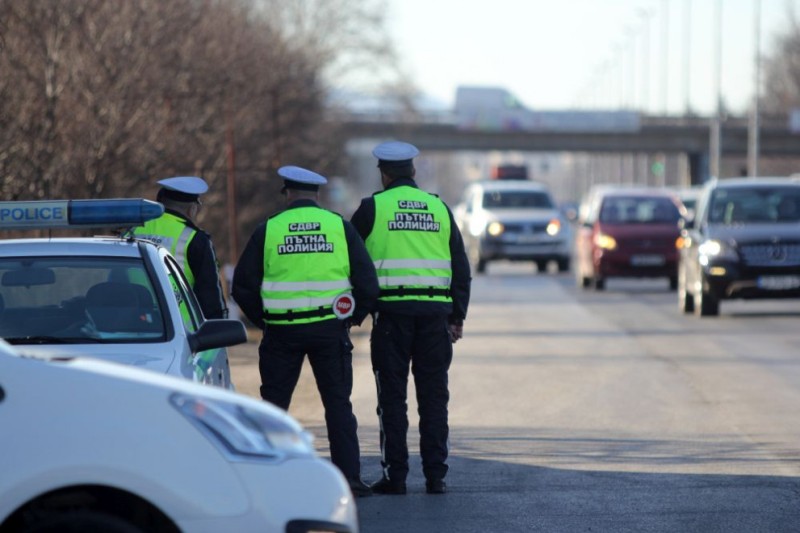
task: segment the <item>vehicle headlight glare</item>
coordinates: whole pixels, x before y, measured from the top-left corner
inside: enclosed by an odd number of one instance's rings
[[[617,242],[612,236],[601,233],[598,233],[595,237],[595,244],[600,248],[608,250],[614,250],[617,246]]]
[[[555,236],[560,232],[561,228],[561,224],[560,220],[556,219],[552,219],[548,224],[546,230],[547,234],[551,236]]]
[[[239,457],[276,458],[288,455],[306,455],[314,453],[311,435],[264,411],[253,409],[238,403],[177,393],[171,396],[170,401],[175,408],[195,425],[214,443],[223,447],[228,452]]]
[[[698,250],[701,257],[710,258],[718,258],[738,260],[738,256],[735,249],[731,246],[723,242],[715,240],[708,240],[699,245]]]
[[[504,232],[504,227],[502,223],[495,221],[490,223],[487,227],[487,233],[492,236],[498,236]]]

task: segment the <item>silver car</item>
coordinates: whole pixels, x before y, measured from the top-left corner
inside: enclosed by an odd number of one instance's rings
[[[225,347],[247,341],[244,326],[237,320],[206,320],[178,264],[168,251],[152,243],[127,236],[14,239],[0,241],[0,336],[24,355],[55,357],[91,356],[232,389],[229,363]],[[0,227],[16,227],[12,209],[18,209],[20,202],[0,202]],[[46,202],[25,202],[24,211],[16,211],[19,217],[40,218],[53,216],[41,206]],[[87,222],[91,227],[114,224],[113,220],[104,222],[99,220]],[[40,220],[36,227],[44,227],[49,220]]]
[[[554,202],[548,188],[541,183],[525,180],[488,180],[474,183],[468,187],[461,202],[454,210],[454,217],[464,238],[466,250],[473,269],[480,273],[485,272],[488,262],[495,260],[533,261],[540,272],[545,272],[549,262],[554,261],[561,272],[569,270],[571,254],[571,239],[569,223]]]

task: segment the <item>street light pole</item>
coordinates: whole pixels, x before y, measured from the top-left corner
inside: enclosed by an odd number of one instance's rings
[[[662,28],[661,51],[662,55],[661,90],[661,105],[663,114],[667,116],[668,110],[668,94],[669,78],[668,74],[669,52],[669,0],[662,0]]]
[[[691,113],[690,90],[690,77],[691,55],[691,39],[692,35],[691,20],[691,0],[685,0],[684,9],[684,24],[685,28],[684,43],[684,74],[683,78],[684,86],[684,112],[687,116]]]
[[[642,70],[642,102],[641,111],[646,112],[649,105],[649,84],[650,80],[649,65],[650,59],[649,55],[650,45],[650,31],[649,31],[651,11],[646,9],[642,9],[638,12],[644,23],[643,30]]]
[[[722,118],[721,85],[722,55],[722,0],[717,0],[716,5],[716,53],[714,89],[715,114],[712,120],[710,139],[710,172],[713,177],[720,177],[721,169],[722,138],[721,125]]]
[[[748,175],[754,177],[758,177],[759,143],[759,134],[760,110],[759,106],[760,94],[760,72],[761,56],[760,52],[761,14],[761,0],[754,0],[755,14],[754,51],[755,49],[754,66],[754,78],[753,101],[749,119],[748,136]]]

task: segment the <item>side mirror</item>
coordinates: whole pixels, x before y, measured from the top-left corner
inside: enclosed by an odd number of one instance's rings
[[[243,323],[237,320],[229,319],[209,319],[202,323],[199,329],[188,337],[189,345],[192,353],[246,343],[247,339],[246,329]]]

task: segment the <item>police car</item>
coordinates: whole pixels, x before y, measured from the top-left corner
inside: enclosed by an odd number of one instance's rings
[[[115,533],[144,532],[322,532],[357,533],[358,521],[354,500],[344,476],[329,461],[316,455],[309,434],[287,413],[265,402],[230,391],[89,358],[49,359],[22,357],[0,340],[0,492],[0,531],[71,531]]]
[[[141,199],[113,199],[16,202],[0,202],[0,230],[114,228],[117,235],[79,238],[37,238],[0,240],[0,336],[23,354],[48,357],[88,356],[148,369],[226,388],[233,388],[225,347],[246,342],[244,325],[236,320],[206,320],[179,265],[166,249],[132,236],[130,229],[160,215],[165,211],[161,204]]]

